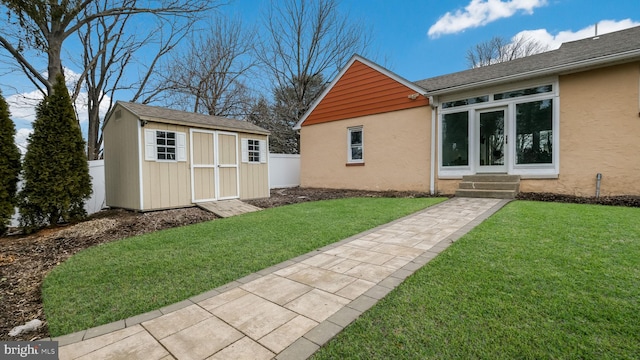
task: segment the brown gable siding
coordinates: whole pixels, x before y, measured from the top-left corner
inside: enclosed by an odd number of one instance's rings
[[[388,112],[430,105],[427,98],[421,95],[414,101],[407,97],[417,92],[359,61],[355,61],[352,65],[335,84],[304,122],[302,126]]]

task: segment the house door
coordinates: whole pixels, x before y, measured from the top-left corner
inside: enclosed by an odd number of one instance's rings
[[[190,133],[191,139],[191,174],[192,202],[203,202],[235,198],[239,198],[239,187],[237,134],[224,132],[191,129]]]
[[[507,173],[506,160],[506,143],[505,120],[506,108],[477,111],[476,132],[478,135],[477,157],[478,173]]]

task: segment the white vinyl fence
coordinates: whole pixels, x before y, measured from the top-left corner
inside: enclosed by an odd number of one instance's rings
[[[106,199],[105,194],[105,183],[104,164],[104,160],[96,160],[94,161],[88,161],[90,175],[92,179],[92,189],[93,191],[91,197],[85,202],[85,209],[89,215],[90,214],[97,212],[104,208]],[[19,225],[19,215],[17,210],[17,208],[10,225],[15,227]],[[21,181],[17,186],[20,190],[22,186],[22,182]]]
[[[284,154],[270,154],[269,159],[269,183],[271,189],[278,188],[294,187],[300,185],[300,155]]]
[[[269,154],[269,180],[270,188],[277,188],[294,187],[300,185],[300,155],[278,154]],[[89,170],[92,181],[93,192],[92,195],[85,204],[85,209],[89,215],[99,211],[106,206],[105,183],[104,160],[96,160],[94,161],[89,161]],[[19,226],[19,216],[17,210],[12,219],[11,226]]]

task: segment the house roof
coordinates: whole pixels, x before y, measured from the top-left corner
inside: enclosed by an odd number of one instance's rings
[[[429,95],[436,95],[517,80],[575,72],[595,67],[640,59],[640,26],[590,38],[564,43],[558,49],[501,63],[431,78],[415,82],[415,84],[425,89]]]
[[[194,126],[223,130],[261,134],[268,135],[270,132],[258,126],[246,121],[239,120],[216,116],[207,115],[176,110],[155,106],[144,105],[136,103],[118,101],[116,104],[121,106],[143,120]]]

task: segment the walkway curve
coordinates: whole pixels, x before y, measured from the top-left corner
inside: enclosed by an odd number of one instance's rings
[[[59,359],[163,359],[306,359],[333,337],[407,278],[459,238],[505,205],[509,200],[467,198],[454,198],[413,214],[258,272],[208,292],[161,309],[109,324],[52,339],[59,342]]]

